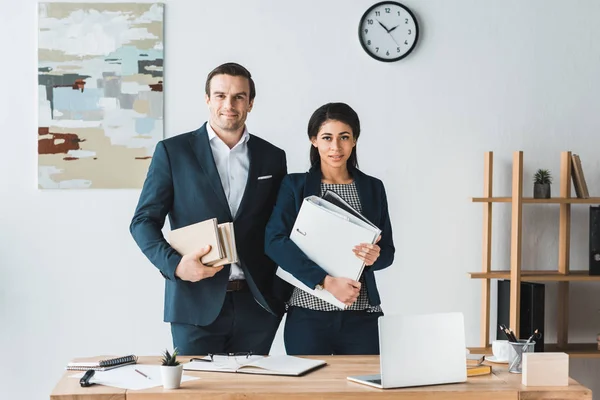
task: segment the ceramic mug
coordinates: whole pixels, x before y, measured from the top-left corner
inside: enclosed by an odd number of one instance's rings
[[[494,357],[497,362],[508,362],[512,350],[509,344],[508,340],[493,340],[492,343],[492,352]]]

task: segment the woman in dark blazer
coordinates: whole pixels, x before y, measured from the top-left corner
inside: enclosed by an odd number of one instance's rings
[[[288,311],[284,331],[284,339],[287,353],[291,355],[372,354],[379,354],[378,327],[377,320],[383,313],[374,273],[391,265],[393,261],[395,251],[385,189],[381,181],[360,171],[357,164],[356,146],[360,133],[359,117],[351,107],[343,103],[328,103],[317,109],[311,117],[308,126],[308,134],[311,144],[310,160],[312,166],[307,173],[288,174],[282,181],[276,205],[266,228],[265,250],[267,255],[281,267],[311,288],[327,290],[349,307],[342,310],[298,288],[294,288],[287,302]],[[382,231],[380,238],[376,244],[357,243],[353,249],[348,249],[365,262],[364,272],[358,281],[328,275],[321,267],[307,257],[290,239],[290,234],[304,198],[313,195],[321,196],[328,189],[336,192]]]

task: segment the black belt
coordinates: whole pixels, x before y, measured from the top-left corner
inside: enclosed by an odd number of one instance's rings
[[[244,290],[248,287],[247,286],[246,280],[230,280],[232,281],[228,281],[227,288],[227,292],[235,292]]]

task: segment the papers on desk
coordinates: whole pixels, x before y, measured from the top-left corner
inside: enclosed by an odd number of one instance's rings
[[[141,365],[131,365],[105,371],[96,371],[90,382],[92,383],[124,389],[135,390],[139,390],[162,386],[162,381],[160,365]],[[182,382],[185,382],[199,379],[201,378],[183,375]],[[81,378],[84,373],[81,373],[70,376],[73,378]],[[135,369],[137,369],[148,376],[147,378],[136,372]]]
[[[290,238],[306,256],[317,264],[333,277],[344,277],[359,281],[364,267],[363,261],[356,257],[352,250],[355,246],[361,243],[375,243],[381,231],[334,192],[329,191],[324,198],[310,196],[304,199],[291,233]],[[306,292],[311,294],[341,309],[348,308],[345,304],[337,299],[326,290],[316,290],[307,286],[287,271],[279,267],[276,274],[282,279]]]
[[[299,376],[322,366],[326,365],[326,361],[301,358],[292,356],[282,355],[265,357],[261,356],[240,357],[214,356],[214,361],[210,361],[210,357],[205,357],[203,361],[192,361],[184,365],[184,370],[216,372],[233,372],[255,374],[276,375]]]

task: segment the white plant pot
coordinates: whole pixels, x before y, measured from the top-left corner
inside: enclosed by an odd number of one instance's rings
[[[182,376],[183,368],[183,364],[176,366],[161,366],[161,371],[162,381],[164,389],[176,389],[180,387]]]

